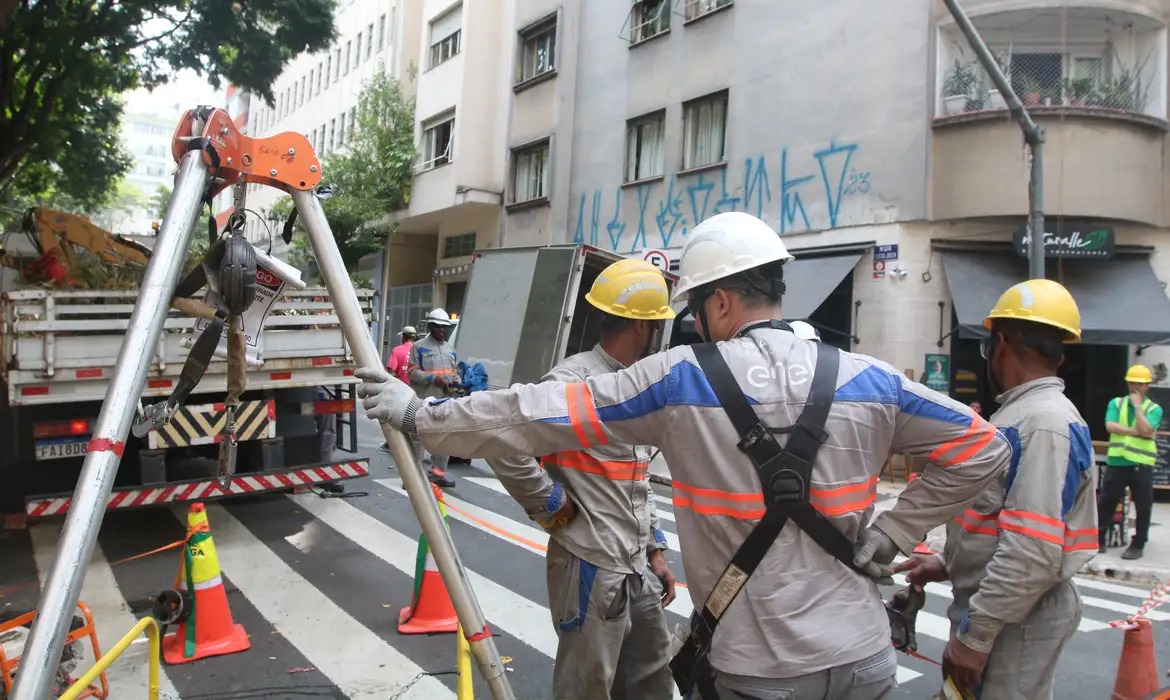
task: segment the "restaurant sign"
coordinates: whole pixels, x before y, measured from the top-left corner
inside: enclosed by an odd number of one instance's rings
[[[1046,258],[1073,258],[1108,259],[1113,256],[1115,245],[1114,231],[1110,227],[1090,222],[1067,219],[1045,219],[1044,249]],[[1015,251],[1022,257],[1027,257],[1030,236],[1026,225],[1016,230],[1013,238]]]

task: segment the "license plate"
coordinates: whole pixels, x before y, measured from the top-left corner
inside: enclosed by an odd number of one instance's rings
[[[65,458],[86,456],[87,451],[88,439],[75,441],[47,443],[38,443],[36,446],[36,460],[40,461]]]

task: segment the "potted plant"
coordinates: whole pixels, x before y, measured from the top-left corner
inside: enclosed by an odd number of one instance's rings
[[[1018,90],[1025,106],[1038,106],[1042,104],[1043,95],[1041,86],[1032,76],[1024,76],[1019,82]]]
[[[1066,78],[1063,82],[1064,104],[1071,106],[1084,106],[1093,96],[1095,89],[1095,82],[1093,78],[1085,77],[1079,78]]]
[[[973,98],[978,80],[978,76],[970,65],[964,65],[957,58],[944,83],[943,90],[944,113],[949,115],[970,111],[968,104]]]

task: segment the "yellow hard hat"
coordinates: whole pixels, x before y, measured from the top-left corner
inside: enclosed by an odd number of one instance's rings
[[[1140,364],[1136,364],[1129,368],[1125,376],[1125,381],[1135,383],[1152,383],[1152,374],[1149,368]]]
[[[983,322],[983,326],[990,330],[995,319],[1015,319],[1053,326],[1067,332],[1066,343],[1078,343],[1081,337],[1080,315],[1076,302],[1066,288],[1054,281],[1043,279],[1033,279],[1014,285],[1003,293],[992,310]]]
[[[666,281],[661,271],[653,265],[645,261],[633,259],[627,259],[612,264],[599,274],[586,296],[588,302],[603,312],[619,317],[637,320],[672,320],[676,315],[669,305],[669,296]]]

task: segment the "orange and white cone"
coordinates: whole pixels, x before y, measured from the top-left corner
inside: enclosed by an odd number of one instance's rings
[[[413,593],[411,604],[400,611],[397,630],[402,634],[443,633],[456,632],[458,628],[458,619],[447,590],[428,546],[425,533],[420,534]],[[446,510],[441,490],[432,484],[442,514],[446,519]]]
[[[168,664],[178,664],[203,658],[240,652],[251,648],[248,635],[242,626],[234,623],[227,600],[215,547],[211,534],[204,504],[197,502],[192,505],[188,514],[187,540],[184,547],[179,579],[179,590],[192,592],[192,608],[186,618],[178,624],[175,632],[165,637],[162,643],[163,656]]]
[[[1126,630],[1114,688],[1111,700],[1144,700],[1159,691],[1159,679],[1151,625],[1148,619],[1137,619],[1135,628]]]

